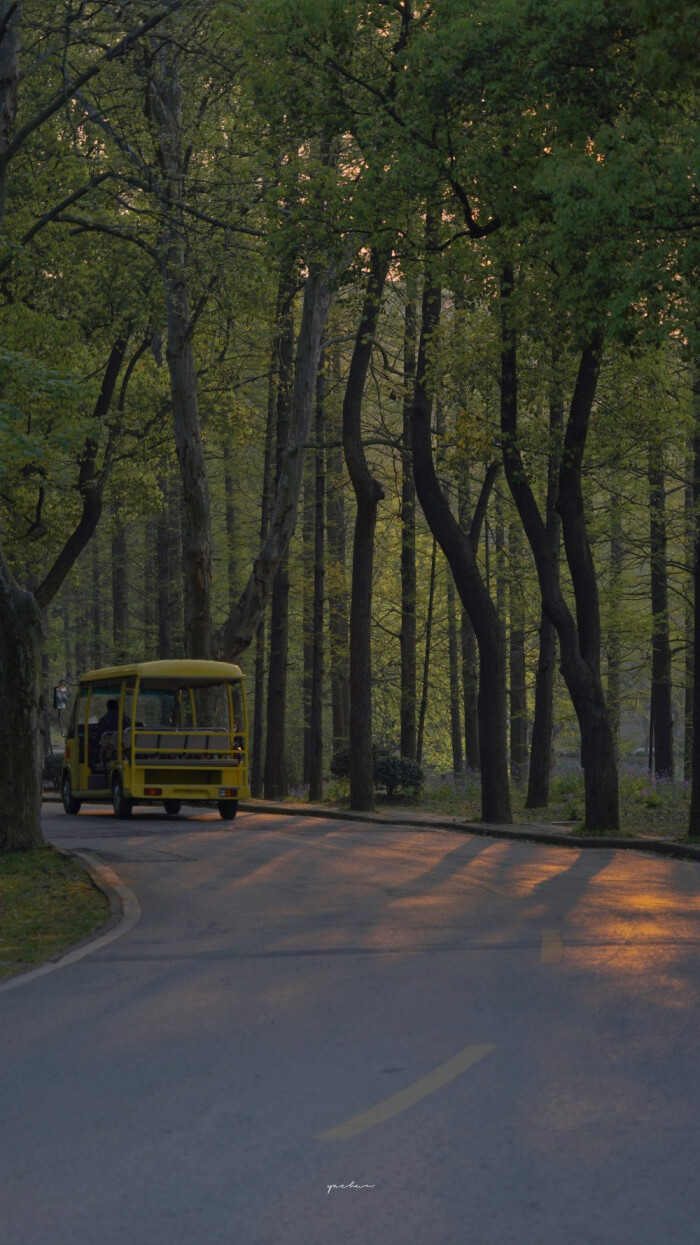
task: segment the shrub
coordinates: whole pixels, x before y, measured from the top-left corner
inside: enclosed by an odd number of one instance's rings
[[[419,791],[424,782],[422,770],[415,761],[393,755],[388,745],[381,743],[373,746],[373,778],[375,786],[386,788],[387,794],[390,798],[398,788],[408,789],[415,793]],[[334,754],[330,763],[330,771],[333,776],[342,780],[349,776],[349,747],[343,747]]]
[[[349,746],[344,746],[336,751],[333,755],[330,762],[330,773],[335,777],[340,779],[349,777]],[[378,759],[391,756],[391,750],[389,746],[382,743],[374,743],[372,748],[373,760],[375,767]]]
[[[392,797],[397,788],[403,788],[412,791],[415,795],[423,785],[423,772],[417,763],[411,759],[392,756],[384,756],[375,759],[373,769],[375,786],[382,786],[386,787],[388,798]]]

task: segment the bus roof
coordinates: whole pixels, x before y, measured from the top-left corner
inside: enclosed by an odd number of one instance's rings
[[[155,660],[91,670],[84,673],[80,678],[80,683],[132,676],[151,678],[196,679],[209,678],[218,680],[227,679],[243,679],[243,673],[238,665],[210,660],[184,659],[186,660]]]

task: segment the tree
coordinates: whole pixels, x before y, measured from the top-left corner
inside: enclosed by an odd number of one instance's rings
[[[355,492],[357,509],[354,532],[350,621],[350,802],[353,809],[370,810],[374,808],[374,790],[372,774],[372,698],[371,621],[374,538],[378,504],[384,492],[370,471],[363,447],[361,417],[363,393],[390,255],[374,247],[371,253],[364,301],[345,390],[343,409],[343,443],[346,465]]]
[[[507,750],[507,729],[503,691],[505,687],[505,651],[496,609],[477,566],[473,541],[465,537],[451,510],[438,481],[434,465],[431,438],[431,397],[428,385],[428,350],[440,318],[441,290],[428,266],[425,277],[422,302],[421,321],[412,422],[412,434],[416,491],[425,516],[450,565],[457,589],[475,632],[479,649],[480,671],[478,702],[479,746],[481,763],[482,815],[484,821],[509,823],[512,819],[508,783]],[[426,228],[428,238],[432,237],[434,226],[429,217]]]

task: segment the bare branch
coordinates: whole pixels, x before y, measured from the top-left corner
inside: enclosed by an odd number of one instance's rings
[[[122,56],[145,34],[156,27],[188,2],[188,0],[170,0],[166,7],[125,36],[72,82],[66,82],[61,90],[57,91],[43,108],[30,119],[17,133],[15,137],[0,154],[0,174],[4,171],[9,162],[30,136],[57,112],[84,85],[99,73],[105,64]]]

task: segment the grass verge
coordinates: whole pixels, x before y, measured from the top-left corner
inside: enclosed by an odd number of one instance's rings
[[[48,845],[33,851],[0,854],[0,980],[45,961],[100,928],[109,917],[109,904],[105,896],[94,886],[86,872],[73,860],[63,856]]]
[[[686,843],[689,814],[689,784],[677,779],[657,778],[628,763],[619,769],[620,830],[610,832],[621,838],[651,837]],[[428,773],[424,787],[418,796],[399,796],[390,801],[379,793],[376,798],[376,811],[389,813],[396,807],[419,814],[423,811],[478,822],[482,816],[479,777],[472,773],[457,777]],[[554,824],[563,831],[580,835],[585,809],[584,778],[579,769],[552,775],[549,807],[539,809],[525,809],[526,787],[513,784],[510,791],[514,824]],[[347,781],[329,784],[327,796],[346,807]]]

